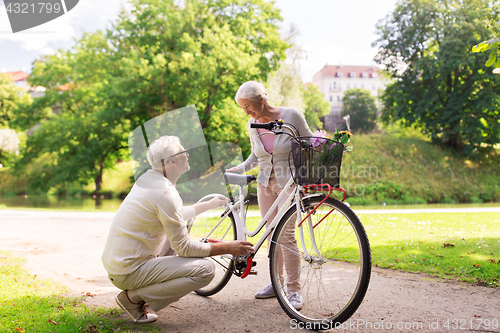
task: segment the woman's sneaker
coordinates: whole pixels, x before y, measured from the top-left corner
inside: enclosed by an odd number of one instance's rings
[[[260,299],[271,298],[276,296],[275,293],[275,292],[273,287],[272,284],[269,285],[262,288],[255,294],[255,298]]]
[[[115,299],[117,303],[132,320],[136,323],[149,323],[157,320],[157,315],[155,314],[148,313],[145,307],[145,303],[144,301],[136,303],[131,301],[127,295],[126,291],[122,291],[117,295],[116,299]]]
[[[287,298],[289,302],[297,311],[301,310],[301,309],[303,305],[303,299],[300,292],[290,292],[287,296]]]

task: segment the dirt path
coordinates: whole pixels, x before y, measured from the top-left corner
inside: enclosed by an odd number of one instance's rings
[[[500,332],[500,290],[432,279],[421,275],[374,269],[369,289],[364,301],[360,308],[350,321],[344,324],[344,329],[331,331],[368,332]],[[59,212],[43,211],[0,210],[0,250],[11,250],[28,259],[26,268],[33,274],[59,281],[70,288],[73,294],[78,295],[89,293],[95,296],[87,298],[86,303],[111,307],[115,307],[114,298],[118,291],[108,280],[100,260],[101,254],[114,213]],[[296,332],[299,327],[290,321],[275,299],[255,300],[252,294],[261,286],[270,283],[266,254],[259,254],[257,258],[259,274],[243,280],[234,277],[223,291],[209,298],[204,298],[191,294],[159,312],[158,326],[165,332]],[[490,328],[483,324],[491,322]]]

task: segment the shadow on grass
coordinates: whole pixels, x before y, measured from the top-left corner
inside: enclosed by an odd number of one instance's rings
[[[372,255],[373,265],[378,267],[395,269],[410,272],[423,272],[432,276],[448,278],[457,278],[462,281],[493,287],[500,287],[500,238],[471,238],[467,239],[457,238],[451,238],[444,241],[413,241],[413,243],[406,241],[396,241],[388,245],[378,245],[372,246]]]

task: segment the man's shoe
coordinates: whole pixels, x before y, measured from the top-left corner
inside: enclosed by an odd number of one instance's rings
[[[143,301],[136,303],[131,301],[128,296],[127,292],[125,291],[120,292],[115,299],[117,303],[132,320],[136,323],[148,323],[153,322],[157,320],[157,315],[155,314],[148,313],[145,307],[145,302]]]
[[[269,285],[262,288],[255,294],[255,298],[260,299],[271,298],[276,296],[272,284]]]
[[[298,311],[300,311],[303,305],[303,299],[300,292],[290,292],[287,296],[287,298],[290,304]]]

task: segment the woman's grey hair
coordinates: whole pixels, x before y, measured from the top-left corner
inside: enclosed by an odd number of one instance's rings
[[[179,148],[180,142],[179,138],[175,136],[162,136],[151,143],[148,149],[147,154],[147,159],[152,168],[157,169],[162,168],[162,164],[161,160],[165,159],[164,163],[167,163],[166,159],[171,156],[179,152]]]
[[[236,93],[235,99],[238,104],[238,99],[247,99],[255,101],[259,101],[262,97],[266,100],[269,100],[268,94],[264,85],[258,82],[254,81],[248,81],[241,85]]]

